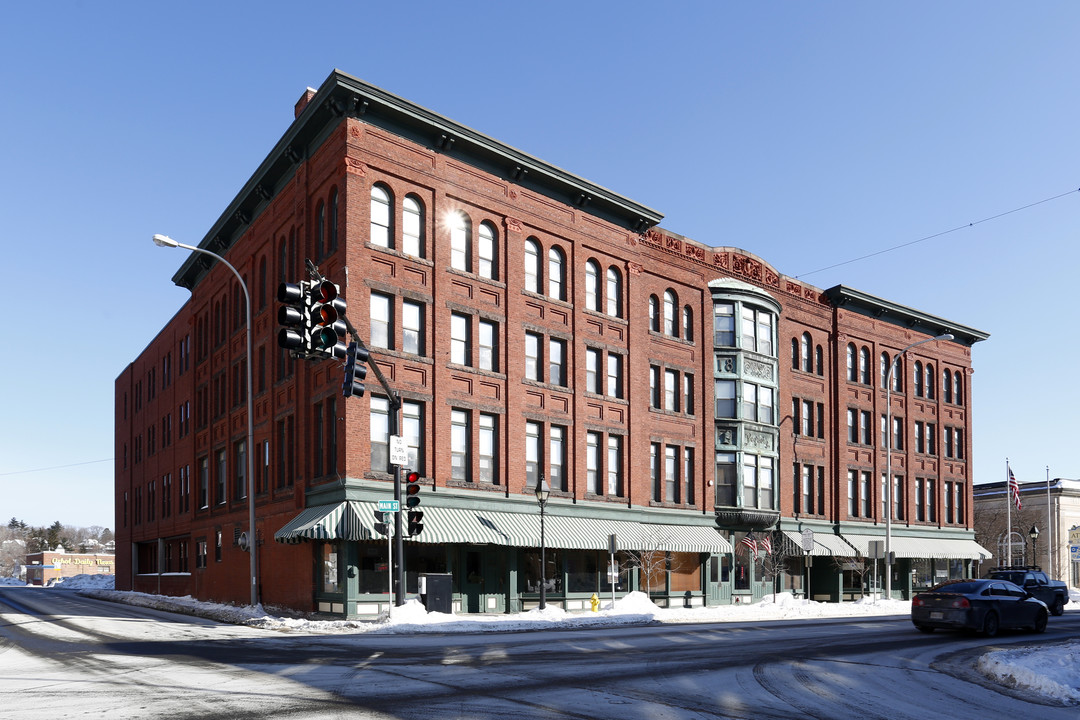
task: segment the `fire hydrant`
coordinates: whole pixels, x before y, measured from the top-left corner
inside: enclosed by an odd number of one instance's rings
[[[600,604],[600,601],[596,593],[593,593],[590,599],[591,608],[592,612],[598,612]]]

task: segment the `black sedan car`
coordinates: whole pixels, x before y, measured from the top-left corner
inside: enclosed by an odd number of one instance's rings
[[[927,633],[939,628],[976,631],[988,636],[995,636],[1000,628],[1024,628],[1039,632],[1045,631],[1049,615],[1048,607],[1022,588],[1008,581],[989,579],[948,581],[917,595],[912,600],[911,619],[916,628]]]

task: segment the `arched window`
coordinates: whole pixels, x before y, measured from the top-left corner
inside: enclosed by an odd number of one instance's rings
[[[550,247],[548,254],[548,296],[554,299],[562,300],[566,299],[565,291],[564,272],[564,256],[562,251],[556,247]]]
[[[487,221],[481,223],[479,231],[479,245],[477,274],[485,278],[496,279],[497,275],[496,254],[496,240],[497,236],[494,226]]]
[[[692,342],[694,338],[693,327],[693,308],[689,305],[685,305],[683,309],[682,329],[683,339],[689,342]]]
[[[798,338],[792,338],[791,343],[791,365],[793,370],[798,370],[800,366],[800,359],[799,355],[800,351],[799,349],[800,345]]]
[[[264,309],[267,303],[268,277],[267,257],[264,254],[260,259],[259,270],[259,309]]]
[[[326,255],[326,247],[325,243],[326,235],[326,211],[325,204],[320,201],[317,206],[316,213],[316,255],[319,259]]]
[[[672,290],[667,290],[664,294],[664,316],[663,321],[664,333],[670,336],[677,336],[677,328],[675,320],[677,298]]]
[[[859,377],[861,382],[866,385],[871,385],[870,352],[868,348],[864,346],[859,353]]]
[[[621,273],[616,267],[612,266],[608,268],[606,275],[606,313],[611,316],[616,317],[622,317],[621,282]]]
[[[935,399],[936,375],[933,365],[928,363],[926,366],[924,375],[926,386],[925,392],[928,399]]]
[[[903,390],[903,382],[905,374],[903,368],[904,363],[902,355],[897,355],[894,360],[895,366],[892,371],[892,392],[899,392]]]
[[[338,191],[335,187],[331,192],[328,211],[329,215],[328,220],[328,243],[327,254],[333,253],[337,250],[339,225],[338,220]]]
[[[405,254],[416,257],[425,257],[424,242],[424,224],[423,205],[416,196],[410,195],[404,198],[402,210],[402,250]]]
[[[288,243],[283,236],[279,241],[278,254],[278,279],[279,283],[288,282]]]
[[[800,345],[800,351],[801,369],[806,372],[812,372],[812,354],[811,356],[812,340],[811,335],[807,332],[802,334]]]
[[[599,283],[599,276],[600,270],[598,264],[592,260],[588,260],[585,265],[585,283],[586,309],[599,312],[600,308]]]
[[[887,387],[888,377],[888,372],[890,359],[888,353],[882,352],[880,360],[880,387],[883,389]]]
[[[942,382],[943,398],[944,402],[952,402],[952,392],[953,388],[951,372],[947,369],[945,369],[942,376],[943,378]]]
[[[371,191],[370,214],[370,229],[369,240],[371,244],[381,247],[388,248],[392,247],[391,218],[391,201],[389,192],[383,185],[373,185]]]
[[[650,330],[656,332],[660,332],[660,310],[658,297],[654,295],[650,295],[649,300],[649,312]]]
[[[914,395],[917,397],[923,397],[924,393],[923,368],[921,361],[916,361],[913,366],[913,379]]]
[[[470,268],[469,243],[471,232],[471,226],[466,216],[460,212],[454,212],[449,219],[449,224],[451,240],[451,268],[458,270],[468,272]]]
[[[856,357],[856,346],[853,344],[848,344],[846,351],[846,356],[847,378],[849,382],[856,382],[858,379],[858,369]]]
[[[530,292],[539,293],[540,278],[540,247],[535,238],[530,237],[525,242],[524,253],[525,290]]]
[[[954,400],[956,404],[961,405],[963,404],[962,382],[962,377],[960,371],[957,371],[953,373]]]

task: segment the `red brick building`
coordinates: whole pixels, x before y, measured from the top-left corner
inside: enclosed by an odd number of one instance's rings
[[[842,286],[823,290],[784,276],[764,259],[734,247],[710,247],[659,227],[660,213],[338,71],[296,105],[296,119],[199,245],[228,259],[244,277],[253,302],[254,448],[247,447],[245,295],[230,271],[203,254],[189,254],[173,279],[193,296],[116,380],[117,587],[247,602],[249,557],[237,543],[247,527],[246,454],[254,451],[259,597],[264,603],[352,616],[371,615],[387,602],[387,540],[373,531],[375,502],[392,497],[388,458],[389,402],[371,374],[364,397],[342,398],[342,362],[295,360],[277,346],[277,284],[306,280],[305,258],[341,287],[350,319],[402,401],[402,428],[413,467],[423,476],[424,532],[405,541],[409,592],[422,572],[451,573],[457,608],[501,613],[535,605],[539,588],[539,516],[532,489],[541,471],[553,489],[546,511],[548,601],[574,610],[609,592],[608,536],[617,536],[621,560],[616,592],[647,588],[660,603],[713,604],[752,600],[775,587],[803,591],[807,570],[802,531],[813,530],[812,595],[835,600],[859,589],[870,540],[884,538],[885,368],[902,348],[948,331],[955,339],[924,343],[899,359],[892,389],[895,588],[908,594],[921,568],[961,576],[984,551],[972,541],[970,347],[986,333]],[[749,532],[786,556],[780,569],[753,559],[742,541]]]

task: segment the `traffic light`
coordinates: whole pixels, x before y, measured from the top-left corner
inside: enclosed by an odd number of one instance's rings
[[[307,351],[313,355],[324,355],[334,357],[344,357],[346,348],[342,340],[348,332],[344,320],[346,306],[344,300],[339,297],[339,287],[330,281],[323,280],[312,284],[310,290],[310,304],[309,308],[310,328]]]
[[[409,510],[407,513],[407,536],[415,536],[419,534],[423,531],[423,526],[422,521],[424,513],[422,511],[414,510]]]
[[[361,396],[365,393],[365,386],[363,382],[367,373],[367,364],[370,354],[368,350],[360,347],[355,341],[350,343],[347,348],[342,393],[344,397]]]
[[[278,343],[280,347],[300,354],[304,353],[307,342],[309,317],[308,296],[309,285],[305,282],[297,283],[283,283],[278,286],[277,297],[278,301],[282,303],[278,311],[278,322],[281,327],[278,334]]]
[[[390,533],[389,527],[387,521],[387,512],[378,510],[374,512],[375,521],[374,526],[375,531],[383,535],[389,535]]]
[[[407,508],[407,535],[412,536],[418,535],[423,529],[422,519],[424,513],[419,510],[420,500],[420,474],[415,471],[411,471],[406,474],[405,495],[405,504]]]

